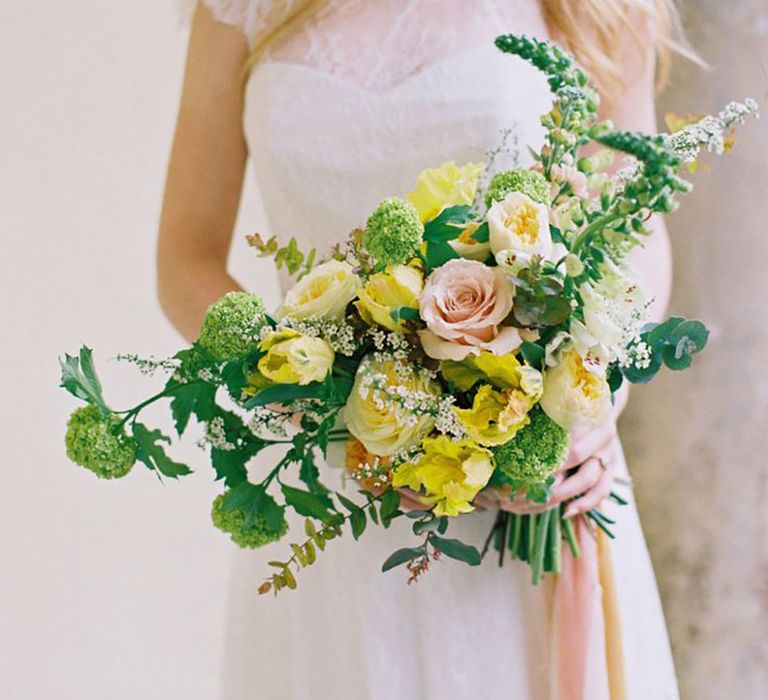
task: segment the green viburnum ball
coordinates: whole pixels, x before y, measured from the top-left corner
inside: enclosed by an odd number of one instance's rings
[[[383,200],[369,217],[365,227],[364,245],[376,262],[388,265],[404,264],[419,253],[423,236],[423,225],[416,209],[411,203],[399,198],[392,197]]]
[[[497,468],[508,478],[526,485],[538,484],[544,481],[562,466],[568,454],[570,446],[570,438],[568,432],[552,420],[539,408],[535,408],[529,413],[530,423],[519,431],[511,440],[495,449],[494,454]]]
[[[100,478],[107,479],[120,478],[128,474],[136,461],[136,445],[133,439],[126,435],[122,428],[114,432],[121,419],[114,414],[105,418],[97,407],[89,405],[75,409],[68,422],[65,439],[66,453],[73,462],[90,470]]]
[[[209,307],[206,313],[198,341],[201,347],[215,359],[224,362],[239,359],[256,350],[260,341],[259,332],[266,322],[266,313],[262,300],[252,294],[245,292],[230,292]]]
[[[511,192],[521,192],[537,202],[549,206],[550,202],[550,185],[544,175],[536,171],[524,169],[515,169],[498,173],[493,177],[487,189],[485,197],[486,207],[490,208],[494,202],[501,201]]]
[[[288,526],[283,517],[279,530],[270,527],[262,516],[257,514],[253,523],[247,527],[245,523],[245,515],[242,509],[236,508],[224,510],[222,506],[227,493],[217,496],[213,503],[211,514],[213,524],[220,530],[228,534],[234,543],[243,548],[258,548],[278,540],[287,532]]]

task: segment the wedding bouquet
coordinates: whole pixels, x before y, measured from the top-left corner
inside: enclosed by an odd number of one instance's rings
[[[556,44],[508,34],[495,40],[499,50],[523,58],[545,73],[554,96],[553,108],[541,118],[547,136],[531,167],[493,173],[493,163],[446,164],[420,173],[412,193],[382,200],[361,229],[355,230],[316,265],[317,253],[252,235],[248,242],[298,279],[275,314],[268,314],[258,296],[233,291],[209,307],[197,342],[165,361],[121,356],[147,373],[168,373],[160,392],[129,410],[114,411],[105,401],[89,347],[62,361],[62,386],[87,404],[73,412],[65,435],[68,456],[106,480],[125,476],[138,460],[161,477],[177,478],[191,471],[166,453],[171,438],[139,421],[144,408],[166,398],[180,438],[193,417],[203,426],[202,444],[225,491],[212,503],[212,522],[241,547],[257,548],[287,535],[287,508],[305,518],[306,540],[290,545],[290,557],[276,562],[259,592],[296,587],[295,572],[313,563],[319,550],[348,527],[356,540],[370,522],[387,527],[394,517],[411,517],[418,545],[397,550],[383,564],[384,571],[405,563],[413,580],[440,554],[477,566],[492,540],[499,551],[530,563],[535,584],[546,571],[558,572],[563,545],[579,554],[572,521],[563,517],[564,503],[535,516],[500,513],[483,549],[445,536],[451,520],[472,511],[475,497],[488,487],[546,504],[555,474],[567,459],[571,429],[603,422],[623,381],[646,383],[664,366],[681,371],[706,344],[708,333],[703,323],[679,318],[646,325],[648,302],[626,263],[628,253],[643,243],[651,214],[670,212],[691,186],[680,174],[704,150],[723,152],[730,128],[757,110],[754,101],[731,104],[719,115],[685,123],[675,133],[656,135],[619,131],[597,119],[598,99],[585,74]],[[322,483],[319,461],[347,469],[359,486],[353,499]],[[424,509],[401,513],[399,488],[413,491]],[[256,455],[274,445],[283,449],[280,459],[259,461],[257,474],[247,468]],[[611,521],[596,508],[584,516],[591,526],[610,532]],[[626,165],[609,175],[612,152],[625,154]],[[344,458],[333,458],[335,442],[344,448]]]

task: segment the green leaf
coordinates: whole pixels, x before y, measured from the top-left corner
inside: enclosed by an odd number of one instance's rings
[[[281,485],[286,504],[290,506],[298,513],[304,516],[318,519],[326,523],[334,521],[333,504],[331,500],[326,494],[314,493],[295,488],[285,485]]]
[[[177,433],[180,437],[184,432],[193,413],[199,421],[204,422],[213,418],[215,414],[215,404],[216,386],[202,382],[194,382],[179,387],[173,394],[170,405]]]
[[[633,366],[622,368],[621,372],[630,383],[637,384],[645,384],[651,381],[658,372],[661,366],[661,352],[653,352],[649,367],[645,368],[640,368]]]
[[[450,260],[461,257],[448,243],[431,241],[427,242],[426,253],[426,263],[429,270],[432,270],[441,266]]]
[[[476,218],[476,214],[471,206],[467,205],[457,205],[446,208],[436,217],[424,225],[424,240],[428,242],[439,243],[445,243],[460,236],[466,224]]]
[[[419,557],[424,555],[424,547],[418,547],[416,548],[403,548],[399,549],[389,556],[382,565],[382,572],[385,572]]]
[[[476,566],[480,564],[481,560],[480,553],[474,546],[468,545],[456,539],[449,539],[440,537],[436,535],[432,535],[430,539],[433,545],[441,552],[449,557],[466,563],[472,566]]]
[[[349,511],[350,515],[350,523],[353,537],[356,541],[362,535],[366,527],[367,521],[364,510],[353,502],[345,497],[341,494],[337,493],[336,495],[343,507]]]
[[[692,356],[689,354],[678,355],[676,346],[668,345],[662,350],[662,358],[665,365],[672,370],[679,371],[690,367],[692,360]]]
[[[688,350],[687,354],[690,354],[701,351],[706,345],[709,337],[709,332],[705,325],[699,321],[693,320],[686,320],[675,327],[670,333],[668,339],[670,343],[677,346],[684,340],[691,342],[696,349]]]
[[[141,423],[136,422],[132,423],[132,434],[137,444],[137,457],[151,470],[155,470],[159,473],[170,478],[174,478],[191,473],[190,469],[184,464],[174,461],[168,457],[162,443],[171,444],[171,439],[159,430],[150,430]]]
[[[242,449],[224,450],[216,448],[211,448],[211,459],[212,465],[216,473],[216,480],[223,479],[225,484],[231,488],[247,480],[247,474],[246,465],[252,455],[251,451]]]
[[[383,493],[380,499],[380,509],[379,513],[382,525],[387,528],[394,517],[399,514],[400,494],[396,490],[390,489]]]
[[[399,322],[401,320],[412,320],[420,318],[419,309],[417,308],[401,306],[390,312],[390,316],[395,323]]]
[[[413,523],[412,530],[414,534],[418,535],[430,532],[437,532],[441,522],[441,518],[432,518],[427,520],[418,520]]]
[[[482,223],[471,236],[471,238],[480,243],[484,243],[489,241],[489,226],[487,221],[483,221]]]
[[[652,329],[648,331],[644,338],[647,344],[654,349],[658,349],[669,342],[669,337],[674,330],[681,324],[685,322],[685,319],[677,317],[671,317],[660,324],[655,325]]]
[[[528,365],[537,369],[542,369],[545,356],[545,349],[538,344],[528,341],[523,341],[520,350],[524,360]]]
[[[110,410],[104,401],[101,384],[96,372],[92,356],[92,350],[86,346],[82,346],[79,352],[79,356],[72,356],[65,354],[64,359],[60,359],[61,377],[60,386],[76,397],[98,407],[104,415],[110,414]]]
[[[289,403],[297,399],[320,398],[323,393],[323,384],[319,382],[313,382],[304,386],[296,384],[275,384],[264,389],[244,403],[244,407],[248,409],[266,405],[273,403]]]
[[[252,526],[255,522],[257,516],[261,516],[272,531],[278,532],[282,529],[284,518],[284,508],[278,505],[272,496],[267,493],[264,487],[243,481],[228,492],[222,502],[222,509],[226,511],[233,509],[242,509],[244,516],[244,523],[246,527]]]

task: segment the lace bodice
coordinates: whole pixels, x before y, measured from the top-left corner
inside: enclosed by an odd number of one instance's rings
[[[500,53],[492,44],[498,34],[514,31],[542,35],[545,27],[535,0],[333,0],[323,10],[272,48],[251,72],[246,88],[243,126],[268,220],[269,232],[283,239],[295,235],[304,246],[316,246],[321,254],[351,229],[364,224],[366,216],[384,196],[402,196],[412,188],[420,171],[452,159],[458,163],[486,161],[490,151],[498,151],[493,164],[495,170],[528,159],[526,145],[538,146],[543,135],[538,120],[551,102],[545,78],[523,61]],[[238,25],[253,43],[277,18],[275,7],[286,13],[292,0],[203,0],[218,19]]]
[[[378,90],[390,88],[447,54],[473,47],[481,39],[517,25],[541,34],[543,27],[537,1],[530,0],[328,0],[289,36],[268,50],[268,58],[312,67],[367,89]],[[239,27],[252,46],[304,4],[298,0],[202,0],[218,20]]]

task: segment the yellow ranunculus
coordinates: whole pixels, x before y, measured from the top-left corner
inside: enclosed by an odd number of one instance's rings
[[[377,324],[393,331],[403,330],[403,321],[395,322],[389,313],[401,307],[418,308],[418,299],[424,284],[422,272],[414,267],[405,265],[396,265],[383,272],[377,273],[371,276],[363,289],[358,292],[358,300],[354,303],[363,319],[370,324]]]
[[[422,443],[423,454],[416,462],[400,464],[395,471],[392,483],[395,488],[408,487],[416,491],[425,490],[419,499],[426,504],[435,504],[435,515],[454,516],[472,511],[473,507],[471,503],[480,490],[486,486],[493,472],[494,467],[491,452],[469,440],[457,440],[444,435],[431,438],[425,438]]]
[[[434,426],[434,417],[417,411],[431,398],[440,394],[440,388],[438,384],[414,368],[409,368],[405,373],[396,371],[395,360],[380,361],[369,355],[361,362],[356,375],[354,385],[346,404],[344,418],[350,433],[361,442],[369,453],[379,456],[389,456],[401,449],[417,444]]]
[[[443,164],[437,168],[423,170],[419,175],[417,185],[405,198],[416,207],[422,222],[427,222],[436,217],[445,207],[473,203],[475,198],[479,177],[485,168],[483,164],[470,163],[459,167],[455,162],[451,161]]]
[[[474,398],[472,407],[465,409],[455,408],[456,415],[470,438],[479,444],[486,446],[502,445],[512,439],[517,432],[529,422],[528,412],[533,405],[532,399],[520,389],[511,389],[497,390],[487,384],[483,384],[478,390]]]
[[[259,359],[258,369],[262,376],[276,383],[298,384],[304,385],[317,381],[322,381],[331,370],[335,355],[329,343],[323,339],[304,335],[292,329],[285,329],[269,333],[260,344],[260,350],[266,353]]]

